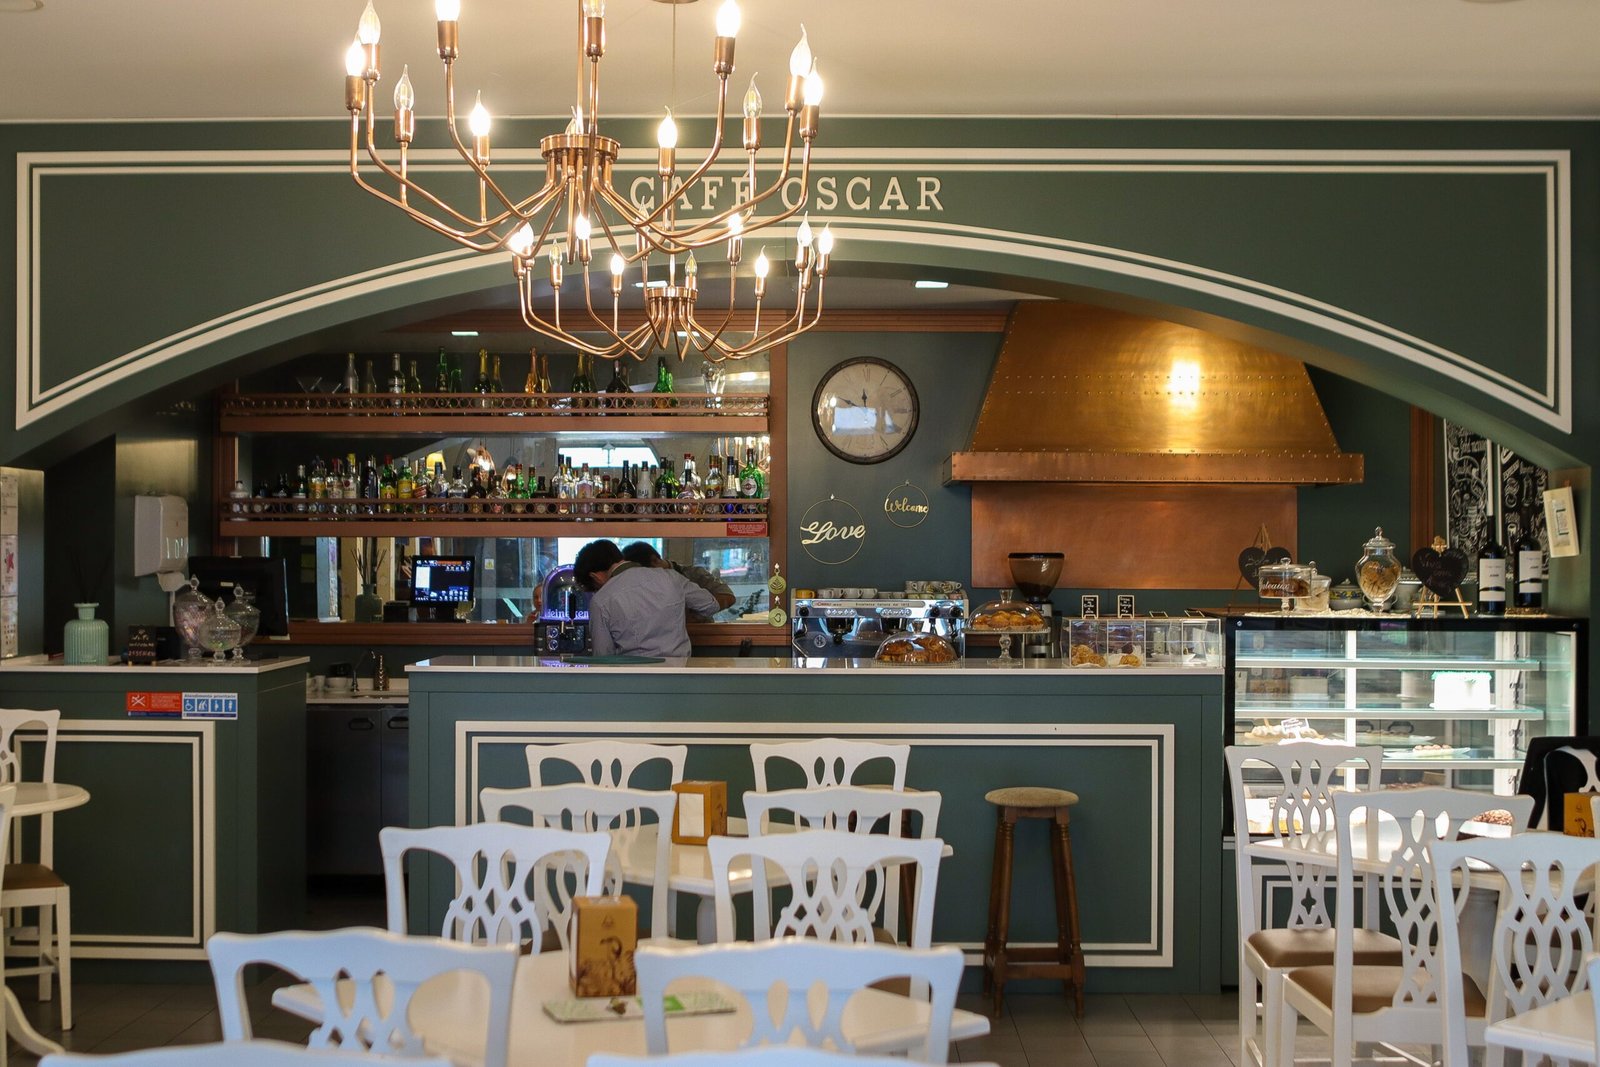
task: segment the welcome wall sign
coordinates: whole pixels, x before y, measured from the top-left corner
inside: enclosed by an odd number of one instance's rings
[[[926,493],[921,489],[908,481],[889,491],[883,504],[884,513],[896,527],[906,528],[916,527],[926,520],[930,512],[930,503]]]
[[[851,504],[830,494],[828,498],[812,504],[802,515],[800,524],[801,546],[813,560],[826,565],[839,565],[847,562],[858,554],[865,542],[867,527],[861,513]]]

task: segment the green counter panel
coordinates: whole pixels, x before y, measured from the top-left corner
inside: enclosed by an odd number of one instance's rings
[[[1222,681],[1216,673],[1091,675],[1041,672],[896,674],[884,671],[652,672],[454,672],[424,669],[411,671],[411,819],[415,826],[474,822],[479,788],[529,784],[523,746],[530,743],[611,738],[691,745],[686,777],[727,780],[732,812],[742,814],[742,792],[754,787],[748,743],[833,736],[912,744],[907,785],[943,794],[939,831],[955,852],[941,867],[934,937],[974,952],[983,942],[995,812],[982,798],[986,790],[1009,785],[1050,785],[1074,790],[1083,798],[1073,813],[1073,845],[1092,990],[1214,991],[1220,981],[1218,936]],[[1018,829],[1013,940],[1041,943],[1053,939],[1046,840],[1036,825]],[[412,872],[412,930],[439,929],[453,883],[442,869],[419,865]],[[868,778],[887,780],[887,766],[869,769]],[[770,782],[772,789],[801,784],[797,779]]]

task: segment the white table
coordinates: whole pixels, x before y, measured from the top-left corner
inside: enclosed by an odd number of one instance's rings
[[[1524,1063],[1534,1060],[1540,1055],[1595,1064],[1597,1055],[1593,992],[1587,990],[1493,1024],[1486,1028],[1485,1039],[1488,1044],[1524,1051]]]
[[[545,1001],[570,998],[566,952],[552,951],[520,959],[513,989],[509,1062],[554,1067],[584,1067],[590,1054],[646,1055],[643,1020],[638,1018],[567,1024],[556,1023],[542,1010]],[[423,986],[414,998],[409,1015],[412,1030],[422,1036],[429,1054],[446,1056],[458,1064],[481,1064],[484,983],[474,977],[451,973]],[[929,1005],[903,996],[869,988],[858,992],[846,1006],[841,1029],[861,1053],[885,1054],[902,1053],[919,1043],[926,1033]],[[670,1044],[674,1052],[732,1050],[751,1032],[752,1022],[749,1006],[733,995],[738,1008],[732,1013],[669,1018],[667,1026]],[[310,985],[297,985],[275,991],[272,1004],[315,1023],[321,1023],[321,1005]],[[951,1041],[986,1035],[990,1028],[988,1017],[957,1009],[952,1016]],[[674,984],[674,991],[717,989],[716,983],[707,980]],[[388,991],[380,985],[375,997],[382,1011],[389,1011]],[[822,1011],[823,990],[812,990],[812,1010]]]
[[[62,783],[16,782],[16,802],[9,813],[13,818],[42,815],[66,810],[84,805],[91,799],[88,791],[82,787]],[[15,993],[8,986],[4,988],[5,1031],[24,1048],[38,1056],[58,1054],[64,1051],[62,1046],[45,1038],[34,1029],[22,1011]]]

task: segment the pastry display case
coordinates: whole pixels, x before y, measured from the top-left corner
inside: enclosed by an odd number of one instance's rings
[[[1067,618],[1062,621],[1062,657],[1078,668],[1217,668],[1223,663],[1221,621],[1213,618],[1191,617],[1113,617],[1109,618]]]
[[[1531,738],[1586,733],[1584,620],[1536,616],[1470,619],[1330,616],[1245,616],[1226,620],[1228,743],[1247,745],[1311,739],[1384,747],[1384,785],[1421,784],[1512,793]]]

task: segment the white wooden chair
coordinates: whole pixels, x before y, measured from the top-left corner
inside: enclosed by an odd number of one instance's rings
[[[505,789],[489,787],[480,791],[480,802],[485,820],[502,822],[507,809],[528,812],[533,826],[608,834],[612,841],[606,876],[606,892],[620,892],[623,881],[621,858],[635,837],[655,837],[650,930],[653,935],[664,936],[670,923],[668,905],[671,862],[671,834],[677,797],[673,791],[654,791],[581,785]],[[653,823],[644,818],[645,812],[654,816]]]
[[[544,786],[543,765],[548,762],[565,764],[576,769],[586,783],[607,788],[627,788],[631,786],[633,774],[639,767],[657,760],[667,761],[670,771],[670,785],[683,781],[687,752],[687,745],[670,745],[604,740],[606,741],[527,745],[525,749],[531,786]]]
[[[8,977],[38,975],[39,981],[38,997],[42,1001],[51,1000],[51,975],[59,977],[61,1026],[64,1031],[73,1028],[70,888],[53,869],[54,814],[39,815],[39,862],[7,862],[0,894],[0,909],[11,910],[33,907],[38,909],[36,964],[9,968]],[[22,779],[21,754],[15,737],[19,730],[26,734],[42,726],[44,735],[40,782],[55,782],[56,748],[60,714],[59,710],[0,709],[0,783],[13,783]],[[8,948],[21,930],[9,927],[3,945]]]
[[[910,745],[825,738],[798,742],[752,743],[750,747],[756,790],[768,792],[768,763],[775,760],[795,764],[803,772],[808,787],[815,787],[853,784],[856,771],[863,765],[873,760],[886,759],[892,764],[892,789],[904,790]]]
[[[245,968],[256,964],[279,968],[307,984],[320,1002],[320,1023],[308,1039],[308,1047],[353,1049],[412,1059],[427,1056],[426,1037],[411,1030],[408,1016],[412,997],[424,982],[455,971],[480,974],[487,984],[483,1067],[507,1067],[513,981],[519,956],[516,945],[474,945],[365,928],[323,932],[294,931],[260,935],[217,933],[207,943],[216,990],[223,1041],[250,1041],[252,1029],[244,980]]]
[[[587,1059],[587,1067],[904,1067],[907,1060],[897,1057],[850,1055],[820,1049],[789,1046],[766,1046],[731,1052],[689,1052],[657,1057],[636,1057],[608,1054],[594,1054]],[[995,1063],[962,1061],[965,1067],[997,1067]]]
[[[1251,801],[1267,803],[1266,820],[1258,823],[1254,835],[1292,841],[1334,829],[1333,790],[1374,790],[1382,777],[1382,746],[1351,746],[1301,742],[1278,745],[1232,746],[1225,749],[1233,806],[1239,943],[1239,1031],[1241,1064],[1262,1063],[1274,1044],[1276,1022],[1280,1013],[1282,974],[1296,967],[1334,963],[1334,933],[1326,904],[1332,871],[1307,865],[1253,862],[1245,850],[1253,835],[1250,824]],[[1355,932],[1354,958],[1358,965],[1399,964],[1399,941],[1377,929],[1377,897],[1369,883],[1363,897],[1363,923]],[[1271,894],[1261,895],[1268,874],[1287,880],[1291,906],[1284,926],[1271,926]],[[1257,1006],[1265,1033],[1257,1037]]]
[[[561,949],[567,949],[567,921],[574,895],[601,895],[611,840],[605,833],[583,833],[489,821],[461,827],[385,828],[379,834],[386,887],[388,928],[401,935],[408,930],[403,858],[411,851],[432,853],[448,859],[455,869],[457,891],[445,913],[441,935],[453,941],[503,943],[529,941],[535,953],[545,946],[545,932],[553,927]]]
[[[1455,840],[1463,823],[1492,810],[1509,810],[1516,825],[1526,825],[1534,799],[1429,787],[1421,790],[1336,794],[1333,802],[1338,855],[1335,891],[1335,963],[1297,968],[1285,974],[1277,1045],[1271,1062],[1279,1067],[1292,1067],[1297,1019],[1302,1017],[1332,1038],[1332,1067],[1350,1067],[1355,1041],[1437,1045],[1441,1041],[1442,951],[1437,941],[1441,910],[1432,875],[1431,847],[1438,842]],[[1355,966],[1354,959],[1355,930],[1354,815],[1364,814],[1362,848],[1371,853],[1375,843],[1389,841],[1394,849],[1376,860],[1381,864],[1377,887],[1401,943],[1401,963],[1393,966]],[[1466,1005],[1469,1029],[1481,1035],[1483,1004]]]
[[[10,844],[11,813],[16,797],[16,789],[14,785],[0,785],[0,857],[7,855]],[[0,1035],[0,1067],[5,1067],[7,1060],[7,1046],[10,1040],[4,1035]],[[4,953],[0,951],[0,987],[4,986],[6,971]],[[3,869],[0,869],[0,892],[3,892]],[[5,1005],[0,1005],[0,1018],[2,1018],[6,1009]]]
[[[1476,1031],[1476,1044],[1489,1044],[1484,1061],[1490,1067],[1501,1067],[1506,1044],[1494,1040],[1494,1025],[1589,989],[1589,970],[1584,964],[1596,950],[1589,896],[1600,873],[1600,841],[1556,833],[1523,833],[1507,839],[1476,839],[1438,843],[1432,847],[1433,881],[1439,888],[1444,915],[1441,927],[1445,1064],[1468,1064],[1469,1029]],[[1462,970],[1459,917],[1473,893],[1490,893],[1498,915],[1490,956],[1489,988],[1481,991]],[[1485,865],[1504,882],[1493,887],[1475,886],[1469,874],[1482,878]],[[1470,1029],[1466,1006],[1469,999],[1485,1003],[1487,1009]]]
[[[42,1067],[188,1067],[214,1067],[220,1063],[232,1067],[370,1067],[387,1059],[368,1052],[314,1049],[274,1040],[254,1039],[249,1041],[159,1047],[124,1053],[97,1055],[61,1053],[44,1057],[40,1062]],[[426,1058],[409,1060],[408,1067],[451,1067],[447,1059]]]
[[[872,943],[888,887],[885,870],[901,863],[915,863],[919,870],[907,944],[921,950],[931,946],[932,921],[943,841],[938,838],[910,839],[835,830],[817,830],[743,838],[712,837],[707,844],[712,871],[718,942],[732,942],[735,937],[735,921],[729,871],[734,859],[748,856],[752,867],[752,905],[754,938],[758,941],[802,934],[830,941]],[[767,861],[784,871],[792,897],[774,920],[767,880]]]
[[[705,977],[733,988],[750,1004],[753,1025],[744,1047],[789,1044],[797,1034],[807,1046],[855,1051],[841,1024],[850,997],[872,984],[905,977],[930,988],[927,1031],[919,1046],[908,1047],[908,1059],[941,1065],[948,1060],[951,1019],[964,963],[963,953],[953,946],[921,950],[869,944],[841,945],[805,938],[789,938],[777,941],[690,947],[642,946],[636,953],[639,993],[643,1004],[647,1052],[654,1057],[669,1053],[664,997],[674,980]],[[817,1010],[809,1003],[812,987],[820,984],[828,993]],[[774,1006],[774,986],[783,990]],[[908,1010],[921,1006],[907,1001]]]
[[[1484,1034],[1490,1056],[1508,1049],[1520,1050],[1523,1064],[1532,1065],[1541,1063],[1540,1057],[1548,1057],[1558,1065],[1569,1063],[1600,1064],[1600,1050],[1595,1037],[1600,1031],[1600,997],[1595,996],[1600,987],[1600,955],[1589,959],[1584,966],[1588,989],[1499,1021],[1487,1027]]]

